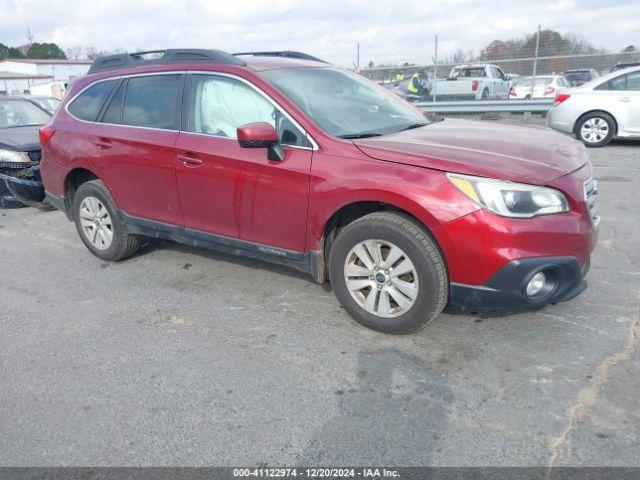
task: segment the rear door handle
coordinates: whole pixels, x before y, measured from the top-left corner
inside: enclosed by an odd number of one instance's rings
[[[629,97],[621,97],[619,100],[619,101],[624,102],[631,102],[631,98]]]
[[[108,139],[100,138],[93,141],[94,145],[95,145],[102,149],[107,149],[112,147],[112,143]]]
[[[191,152],[188,152],[184,154],[178,154],[177,157],[178,160],[187,166],[192,167],[196,167],[202,165],[203,161],[195,154]]]

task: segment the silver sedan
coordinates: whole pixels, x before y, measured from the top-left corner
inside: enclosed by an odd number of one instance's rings
[[[633,67],[613,72],[576,88],[563,89],[557,94],[553,108],[548,113],[548,123],[550,127],[563,132],[573,134],[588,147],[602,147],[615,138],[640,138],[640,67]]]

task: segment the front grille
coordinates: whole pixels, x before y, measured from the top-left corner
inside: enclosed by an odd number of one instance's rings
[[[600,222],[601,218],[598,213],[596,202],[597,198],[597,181],[591,177],[584,182],[584,196],[587,208],[590,218],[592,224],[596,229]]]

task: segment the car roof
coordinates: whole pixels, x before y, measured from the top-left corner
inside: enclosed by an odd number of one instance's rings
[[[246,61],[247,65],[246,66],[256,71],[261,71],[277,69],[292,68],[315,68],[330,67],[331,65],[323,62],[301,59],[280,57],[258,56],[246,56],[242,55],[239,57]]]
[[[125,73],[147,71],[151,69],[155,71],[175,71],[180,69],[209,70],[215,70],[217,65],[226,68],[240,68],[244,67],[257,71],[280,68],[313,67],[328,65],[325,61],[304,53],[292,51],[250,52],[230,54],[220,50],[194,49],[167,49],[143,52],[127,53],[109,55],[97,58],[88,70],[88,75],[106,73],[105,77],[112,76],[106,72]]]

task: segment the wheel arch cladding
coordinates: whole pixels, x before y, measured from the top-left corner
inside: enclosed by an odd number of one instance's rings
[[[65,207],[65,211],[64,212],[69,220],[72,220],[73,216],[72,211],[73,203],[73,199],[78,188],[83,184],[89,181],[95,180],[99,180],[99,177],[92,171],[83,167],[77,167],[69,171],[66,175],[63,182],[63,195]]]
[[[327,270],[329,257],[332,245],[340,229],[369,214],[377,212],[386,212],[395,213],[406,218],[414,224],[430,237],[443,259],[447,271],[447,262],[442,248],[437,239],[428,226],[415,215],[409,211],[393,204],[379,201],[367,200],[362,200],[349,203],[341,207],[332,214],[324,225],[322,241],[320,246],[321,250],[321,258],[324,265],[323,277]]]

